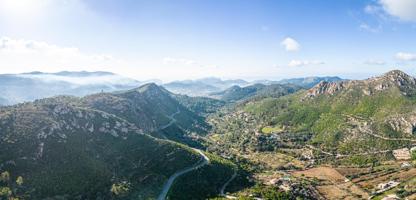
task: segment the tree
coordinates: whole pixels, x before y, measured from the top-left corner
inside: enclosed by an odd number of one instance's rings
[[[12,195],[12,192],[10,188],[8,187],[0,187],[0,197],[9,197]],[[3,198],[0,198],[1,199]]]
[[[0,181],[4,182],[8,182],[10,179],[10,175],[8,171],[4,171],[6,172],[2,172],[0,175]]]
[[[24,177],[20,176],[16,179],[16,182],[20,187],[23,183],[23,178]]]
[[[127,193],[128,193],[128,192],[130,188],[130,184],[124,181],[125,182],[117,183],[113,184],[110,190],[114,195],[118,196],[123,195]]]
[[[412,160],[416,160],[416,150],[415,150],[411,152],[412,154],[411,153]]]

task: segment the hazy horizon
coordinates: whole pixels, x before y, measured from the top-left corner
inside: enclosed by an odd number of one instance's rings
[[[55,81],[57,80],[74,83],[82,85],[87,85],[92,83],[96,84],[108,82],[115,83],[120,82],[121,84],[125,84],[129,82],[128,79],[141,82],[142,83],[149,83],[164,84],[176,82],[195,81],[203,81],[209,79],[218,79],[222,81],[235,81],[240,80],[245,81],[249,83],[254,83],[257,81],[279,81],[295,79],[312,78],[335,77],[346,80],[361,80],[379,76],[381,76],[386,73],[393,70],[398,70],[396,69],[391,69],[391,70],[376,74],[359,78],[349,78],[341,76],[336,75],[308,76],[298,76],[282,78],[249,79],[241,78],[231,78],[212,76],[201,77],[185,79],[175,79],[165,80],[153,78],[145,79],[138,79],[107,71],[89,71],[85,70],[79,71],[59,71],[49,72],[37,71],[33,71],[18,73],[0,73],[0,75],[13,75],[20,76],[24,78],[30,78],[37,79],[48,82],[49,81]],[[59,73],[65,73],[63,72],[74,73],[87,73],[90,75],[83,77],[82,75],[81,77],[71,76],[66,77]],[[108,74],[101,74],[97,75],[93,73],[110,73]],[[414,77],[414,74],[407,73],[410,75]],[[95,76],[98,79],[94,79]],[[403,72],[408,73],[406,71]]]

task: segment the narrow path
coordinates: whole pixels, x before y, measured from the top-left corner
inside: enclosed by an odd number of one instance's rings
[[[169,116],[167,116],[170,120],[170,122],[165,125],[162,126],[158,129],[161,130],[165,129],[170,126],[177,121],[174,117],[178,114],[180,114],[180,110],[178,106],[177,109],[177,111]]]
[[[324,154],[332,156],[337,156],[335,154],[328,152],[325,151],[319,148],[315,147],[311,145],[306,145],[306,147],[310,148],[310,149],[322,152]]]
[[[156,130],[159,131],[160,131],[167,128],[175,123],[176,123],[177,120],[174,117],[178,114],[180,114],[180,110],[178,106],[177,109],[178,110],[174,113],[168,116],[167,116],[170,120],[167,124],[162,126],[158,129]],[[159,134],[163,137],[162,138],[167,140],[168,138],[163,134]]]
[[[375,134],[371,131],[370,131],[366,132],[366,133],[372,136],[383,140],[392,141],[406,141],[414,143],[416,143],[416,139],[404,138],[391,138]]]
[[[209,164],[210,160],[209,159],[201,150],[197,149],[192,149],[197,152],[202,156],[201,161],[197,162],[200,163],[190,167],[188,167],[179,171],[178,171],[172,175],[170,177],[166,183],[164,185],[162,191],[159,195],[157,199],[158,200],[165,200],[168,193],[175,180],[180,176],[190,172],[194,170],[196,170],[208,164]]]
[[[331,156],[335,156],[337,158],[353,156],[366,155],[378,154],[383,153],[387,153],[393,151],[391,150],[384,150],[369,152],[358,153],[352,154],[336,154],[328,152],[325,151],[311,145],[307,145],[305,146],[313,150],[319,151],[324,154],[327,155]]]

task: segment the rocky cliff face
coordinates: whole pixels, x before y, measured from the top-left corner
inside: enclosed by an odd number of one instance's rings
[[[324,94],[331,95],[339,91],[344,89],[348,83],[349,82],[324,82],[326,81],[318,83],[315,87],[314,87],[308,90],[306,97],[313,97]]]
[[[305,98],[312,98],[323,94],[328,95],[333,95],[339,92],[351,90],[353,89],[358,90],[364,95],[371,95],[377,92],[387,90],[393,88],[397,88],[401,91],[403,95],[413,95],[416,91],[416,79],[399,70],[395,70],[388,72],[381,76],[377,77],[370,78],[365,80],[357,80],[337,82],[321,82],[312,88],[307,91]]]
[[[399,70],[395,70],[388,72],[382,76],[377,78],[369,79],[375,81],[376,81],[380,80],[384,82],[389,82],[395,84],[393,85],[402,86],[415,86],[416,84],[416,79],[413,77]]]
[[[391,117],[390,118],[386,120],[386,122],[392,129],[396,131],[405,133],[406,135],[411,136],[416,135],[416,113],[412,113],[404,116],[399,115]]]

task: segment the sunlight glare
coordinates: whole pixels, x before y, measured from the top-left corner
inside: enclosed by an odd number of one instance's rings
[[[45,1],[41,0],[0,0],[0,14],[4,16],[5,17],[16,18],[27,17],[31,17],[35,16],[41,12],[41,8],[45,5]]]

